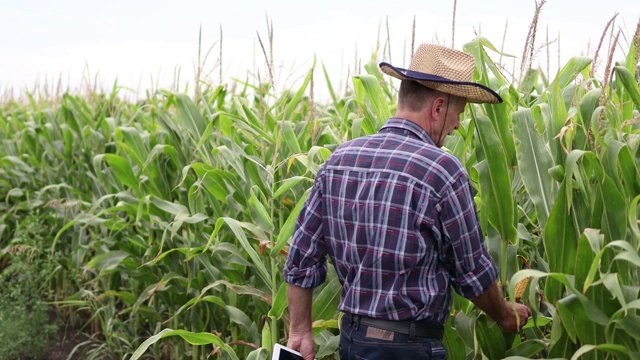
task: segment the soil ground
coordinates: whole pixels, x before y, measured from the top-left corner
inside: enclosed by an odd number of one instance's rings
[[[71,358],[69,356],[77,345],[87,340],[87,336],[74,329],[69,329],[61,328],[57,337],[51,340],[46,353],[45,358],[49,360],[81,360],[81,352],[77,350]]]

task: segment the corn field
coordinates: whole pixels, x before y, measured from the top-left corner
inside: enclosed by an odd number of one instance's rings
[[[87,96],[67,94],[57,101],[31,97],[26,101],[5,100],[0,110],[0,269],[37,259],[48,267],[39,285],[41,295],[77,327],[90,336],[75,352],[88,359],[268,359],[273,343],[287,343],[288,315],[282,269],[295,222],[318,169],[336,146],[350,139],[376,132],[395,111],[396,85],[382,75],[374,59],[365,65],[362,75],[352,76],[349,93],[337,95],[325,68],[314,65],[298,89],[277,93],[270,83],[213,86],[202,83],[196,96],[161,90],[136,103],[120,100],[117,87],[109,94],[93,93]],[[636,33],[624,59],[610,64],[602,80],[593,75],[593,58],[573,56],[552,79],[540,70],[530,69],[516,85],[505,78],[492,58],[496,48],[482,37],[463,46],[476,60],[475,80],[497,90],[505,101],[498,105],[468,105],[458,131],[447,139],[445,147],[462,161],[470,175],[485,242],[500,269],[500,280],[509,299],[529,304],[535,314],[520,334],[506,333],[469,301],[456,296],[443,340],[451,359],[640,359],[640,233],[638,211],[640,196],[640,101],[638,55],[640,48],[640,31]],[[331,272],[326,283],[315,291],[313,322],[319,359],[337,359],[340,283]],[[313,100],[313,78],[325,77],[330,99],[324,103]]]

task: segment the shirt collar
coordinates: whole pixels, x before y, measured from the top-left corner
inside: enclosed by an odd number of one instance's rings
[[[378,132],[392,132],[392,133],[408,135],[410,134],[423,141],[431,145],[435,146],[434,142],[428,133],[417,124],[412,121],[406,119],[398,118],[389,118],[383,126]]]

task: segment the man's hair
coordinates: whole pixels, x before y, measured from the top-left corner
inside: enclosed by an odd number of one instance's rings
[[[398,97],[398,108],[414,111],[420,111],[423,107],[428,99],[437,94],[437,91],[410,80],[402,80],[400,86]]]
[[[439,95],[448,95],[446,94],[422,85],[414,81],[408,80],[402,80],[400,86],[398,98],[398,108],[416,112],[421,110],[425,105],[428,100]],[[466,100],[454,95],[450,95],[446,97],[452,104],[460,101],[464,101]]]

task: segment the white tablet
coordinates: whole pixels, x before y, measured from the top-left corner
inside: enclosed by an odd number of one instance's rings
[[[294,350],[280,344],[276,343],[273,350],[272,360],[303,360],[302,355],[298,352]]]

